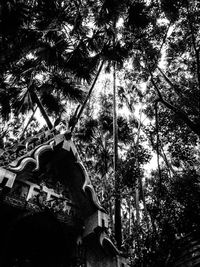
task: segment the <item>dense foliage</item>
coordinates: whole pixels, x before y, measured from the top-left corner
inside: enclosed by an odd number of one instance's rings
[[[112,66],[116,67],[119,116],[117,120],[118,126],[118,146],[119,150],[118,175],[120,182],[120,190],[123,244],[122,248],[129,256],[131,266],[170,266],[176,256],[173,252],[174,244],[188,233],[198,230],[200,221],[199,155],[200,143],[200,46],[199,39],[200,25],[199,21],[200,7],[199,1],[185,0],[125,0],[106,0],[102,1],[84,0],[65,1],[59,0],[31,0],[27,1],[3,0],[0,4],[0,78],[1,150],[4,151],[9,143],[18,142],[24,133],[35,135],[38,124],[34,122],[23,131],[22,123],[29,109],[34,113],[37,106],[50,129],[61,120],[74,124],[70,115],[85,98],[86,93],[97,73],[98,66],[103,63],[103,71],[113,71]],[[114,200],[116,196],[113,169],[113,127],[112,78],[108,87],[104,75],[100,76],[99,90],[101,95],[92,95],[74,131],[77,145],[98,193],[100,199],[110,214],[110,232],[114,231]],[[156,164],[152,164],[151,157],[156,158]]]

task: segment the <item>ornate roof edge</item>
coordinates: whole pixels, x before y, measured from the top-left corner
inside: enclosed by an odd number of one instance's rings
[[[53,151],[55,146],[62,143],[62,148],[68,151],[72,152],[76,160],[76,162],[81,169],[83,173],[85,180],[82,187],[83,192],[90,197],[91,197],[93,203],[96,207],[96,208],[105,212],[104,208],[101,205],[99,201],[96,193],[90,179],[85,167],[82,162],[80,158],[79,154],[72,140],[70,139],[66,139],[66,135],[67,133],[63,134],[59,134],[44,144],[41,144],[38,146],[33,150],[11,162],[8,166],[4,167],[6,169],[12,172],[18,173],[19,172],[23,171],[23,170],[27,165],[27,164],[31,163],[35,164],[35,168],[32,170],[35,171],[39,170],[40,166],[40,156],[44,153],[48,151]]]
[[[8,169],[11,171],[18,172],[22,171],[26,166],[29,163],[34,163],[35,165],[35,167],[33,171],[35,171],[39,170],[40,166],[40,162],[39,159],[40,155],[47,151],[53,151],[53,142],[52,140],[45,144],[41,145],[37,147],[34,151],[35,152],[29,153],[27,154],[17,160],[14,161],[9,164],[7,168]]]
[[[105,213],[105,211],[101,205],[98,198],[93,186],[91,182],[87,172],[82,162],[80,161],[78,162],[77,162],[81,168],[84,174],[85,180],[85,181],[82,187],[82,189],[87,195],[87,192],[89,192],[92,198],[93,202],[97,208],[104,211]]]
[[[105,232],[104,232],[100,234],[100,236],[99,240],[101,245],[104,249],[106,252],[108,247],[109,247],[110,251],[112,251],[114,255],[121,255],[122,253],[121,251],[117,249],[117,248],[111,240],[106,234]]]
[[[105,211],[101,205],[98,198],[93,186],[90,179],[86,169],[82,162],[78,152],[72,140],[64,140],[63,147],[64,148],[69,151],[71,150],[73,153],[77,161],[75,162],[78,164],[82,171],[84,175],[85,179],[83,186],[82,185],[82,190],[87,194],[88,190],[91,195],[93,202],[98,209]]]

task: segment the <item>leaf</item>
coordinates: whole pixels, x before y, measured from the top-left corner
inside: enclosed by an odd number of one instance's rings
[[[144,1],[134,1],[132,5],[130,5],[128,13],[127,25],[133,29],[134,31],[134,28],[139,28],[143,29],[147,27],[150,22],[149,16],[147,12],[147,8]]]
[[[58,100],[52,93],[47,92],[43,92],[43,94],[41,96],[41,101],[44,106],[50,114],[54,113],[58,116],[60,115],[63,109],[62,104],[61,106],[61,102],[60,104]]]
[[[170,0],[161,0],[161,7],[165,14],[166,18],[173,22],[175,22],[179,17],[179,10],[180,6],[179,5],[179,1],[175,0],[176,1]]]

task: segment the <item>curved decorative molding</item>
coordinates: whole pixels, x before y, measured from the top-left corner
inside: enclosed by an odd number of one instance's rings
[[[34,158],[36,162],[36,166],[34,170],[32,171],[36,171],[39,170],[40,166],[40,163],[39,158],[44,152],[49,151],[53,151],[53,143],[55,142],[51,141],[50,144],[44,146],[44,145],[41,146],[35,150],[34,154]]]
[[[103,247],[106,251],[108,246],[112,252],[113,250],[113,254],[116,255],[120,255],[122,254],[113,243],[105,233],[103,233],[105,232],[101,233],[100,238],[100,243],[102,247]]]
[[[12,171],[19,172],[23,170],[26,166],[28,163],[34,163],[34,164],[36,163],[35,158],[34,160],[33,158],[29,156],[24,158],[17,163],[20,163],[15,166],[12,166],[11,163],[8,167],[8,169]]]
[[[86,185],[83,191],[86,193],[88,191],[89,191],[93,202],[98,209],[106,213],[105,209],[102,207],[99,201],[95,191],[92,185]]]
[[[20,160],[13,166],[11,162],[11,164],[9,164],[8,169],[15,172],[19,172],[23,170],[27,165],[27,164],[31,163],[35,164],[36,167],[32,170],[34,171],[38,170],[40,166],[39,158],[44,152],[53,150],[53,145],[51,142],[50,144],[42,145],[41,145],[37,148],[36,149],[32,156],[28,155],[26,158],[26,156]]]
[[[87,172],[82,162],[80,161],[76,162],[78,163],[82,170],[85,178],[85,181],[82,187],[82,190],[86,193],[87,189],[91,194],[93,202],[97,208],[104,211],[105,212],[104,208],[101,205],[98,198],[93,186],[91,182]]]
[[[101,210],[105,212],[104,208],[101,205],[99,201],[93,186],[86,170],[86,169],[81,160],[78,152],[72,140],[65,140],[63,144],[63,149],[64,149],[68,151],[72,151],[73,154],[76,159],[76,163],[78,164],[82,171],[85,178],[84,185],[83,183],[82,190],[86,193],[87,189],[90,192],[92,199],[93,202],[96,207]]]
[[[33,171],[38,171],[40,167],[40,156],[47,151],[53,151],[55,146],[63,142],[62,148],[70,152],[75,156],[76,162],[81,169],[84,177],[84,182],[82,186],[82,189],[85,194],[88,194],[88,192],[96,208],[105,212],[99,201],[93,186],[91,182],[87,172],[81,160],[77,150],[72,140],[66,140],[65,138],[65,134],[61,135],[60,133],[59,135],[55,136],[53,140],[51,139],[44,144],[41,144],[35,148],[36,149],[31,152],[29,152],[25,155],[12,162],[8,165],[7,169],[14,172],[21,172],[27,165],[27,164],[31,163],[35,165],[35,168],[33,168]]]
[[[31,157],[29,152],[28,154],[27,152],[27,155],[25,156],[20,157],[16,159],[10,163],[9,164],[9,168],[12,167],[13,168],[18,166],[19,165],[19,161],[20,162],[26,157]]]

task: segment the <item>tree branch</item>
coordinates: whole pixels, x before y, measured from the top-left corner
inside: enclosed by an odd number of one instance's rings
[[[33,118],[38,107],[37,104],[36,106],[33,110],[33,112],[27,123],[22,132],[20,136],[19,135],[19,140],[22,140],[23,137],[25,132],[26,132],[27,129],[29,125],[33,119]]]
[[[197,114],[199,114],[198,109],[195,108],[195,104],[193,107],[189,101],[188,103],[188,100],[186,96],[182,93],[180,87],[176,84],[173,83],[162,70],[160,67],[157,67],[163,77],[167,83],[168,83],[178,96],[178,97],[182,97],[182,98],[187,101],[185,101],[185,105],[189,107],[194,113],[195,114],[199,115]]]
[[[163,77],[166,82],[172,87],[177,95],[181,95],[183,98],[183,95],[181,91],[180,89],[179,91],[179,87],[170,80],[167,76],[162,70],[160,67],[157,67],[157,68]]]
[[[47,124],[49,129],[51,130],[53,127],[53,126],[43,106],[41,102],[36,93],[37,92],[32,91],[31,94],[31,96],[33,100],[37,105],[41,113]]]
[[[161,93],[152,76],[151,79],[151,80],[154,87],[158,95],[158,99],[155,101],[160,102],[163,104],[169,109],[173,111],[178,117],[188,125],[191,130],[199,136],[200,136],[200,129],[199,124],[195,123],[191,120],[189,118],[185,112],[176,107],[172,104],[168,102],[163,98]]]
[[[194,28],[192,24],[190,11],[189,10],[189,4],[187,0],[187,10],[188,14],[187,14],[189,26],[191,32],[192,42],[193,47],[195,54],[196,58],[197,72],[197,76],[199,91],[200,89],[200,63],[199,50],[196,45],[195,35],[194,32]]]
[[[195,53],[196,58],[196,62],[197,70],[196,68],[197,74],[197,78],[199,91],[198,96],[199,113],[199,119],[200,117],[200,63],[199,48],[197,48],[196,43],[194,31],[194,28],[192,24],[190,12],[189,7],[189,1],[186,1],[187,5],[187,14],[189,25],[189,27],[191,32],[193,48]]]

